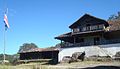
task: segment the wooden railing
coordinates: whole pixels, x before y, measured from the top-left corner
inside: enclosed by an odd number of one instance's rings
[[[95,45],[94,43],[83,42],[81,43],[73,43],[75,44],[71,43],[68,43],[61,46],[62,48],[69,47],[76,47],[89,46]],[[96,45],[101,45],[110,44],[120,43],[120,39],[112,39],[114,40],[109,40],[99,41]]]
[[[74,28],[73,31],[75,33],[81,32],[92,31],[99,30],[103,30],[104,29],[104,25],[103,24],[99,25],[87,26],[78,28]]]
[[[82,28],[81,31],[82,32],[87,31],[91,31],[100,30],[104,29],[104,25],[96,25],[92,26],[87,26]]]

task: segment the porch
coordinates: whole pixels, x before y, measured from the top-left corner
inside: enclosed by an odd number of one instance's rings
[[[111,39],[109,40],[97,41],[96,44],[95,44],[88,42],[75,43],[66,43],[66,42],[63,44],[61,44],[62,49],[63,48],[74,47],[78,47],[91,46],[102,45],[115,44],[120,43],[120,39]]]

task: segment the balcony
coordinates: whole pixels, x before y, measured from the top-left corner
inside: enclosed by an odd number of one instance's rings
[[[104,29],[104,25],[96,25],[94,26],[90,26],[84,27],[82,28],[81,32],[90,31],[100,30]]]
[[[60,46],[63,48],[73,47],[77,47],[90,46],[94,46],[96,44],[92,43],[83,42],[81,43],[74,43],[76,44],[68,43],[67,44]],[[110,40],[106,40],[97,42],[96,45],[102,45],[113,44],[120,43],[120,39],[114,39]]]
[[[74,33],[83,32],[90,31],[103,30],[104,29],[104,25],[102,23],[101,25],[97,25],[89,26],[78,28],[74,28],[73,31]]]
[[[91,43],[81,42],[83,43],[78,43],[73,44],[71,43],[60,46],[63,48],[72,47],[77,47],[88,46],[93,45]]]

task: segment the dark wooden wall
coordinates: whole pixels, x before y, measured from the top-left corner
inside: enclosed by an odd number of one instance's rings
[[[58,61],[58,55],[59,51],[45,51],[43,52],[32,52],[24,53],[20,53],[20,60],[26,60],[39,59],[52,59],[53,62],[54,60],[56,64]]]

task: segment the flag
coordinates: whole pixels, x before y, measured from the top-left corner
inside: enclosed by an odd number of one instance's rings
[[[8,19],[6,14],[4,14],[4,19],[5,27],[9,28],[9,26]]]

